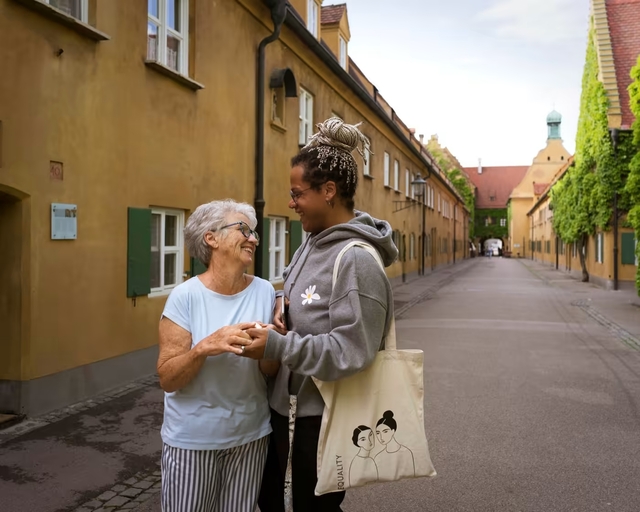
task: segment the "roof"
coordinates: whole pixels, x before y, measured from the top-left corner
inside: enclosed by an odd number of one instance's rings
[[[627,129],[631,127],[634,117],[630,107],[630,101],[628,88],[631,83],[630,70],[637,62],[637,58],[640,53],[640,0],[605,0],[617,82],[618,93],[620,97],[622,120],[622,128]]]
[[[321,11],[321,24],[324,25],[331,24],[335,24],[340,22],[342,18],[346,8],[346,4],[339,4],[337,5],[322,6]]]
[[[562,121],[562,117],[560,113],[555,110],[554,110],[548,114],[547,119],[547,123],[559,123]]]
[[[478,174],[478,168],[470,167],[465,167],[464,170],[468,175],[470,180],[477,187],[476,206],[477,209],[497,209],[506,208],[511,194],[515,187],[520,184],[530,166],[496,166],[494,167],[482,167],[482,173]]]
[[[534,194],[535,196],[539,196],[543,194],[550,184],[546,183],[535,183],[534,181],[533,186],[534,190]]]

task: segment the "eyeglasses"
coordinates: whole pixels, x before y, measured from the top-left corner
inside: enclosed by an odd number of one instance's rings
[[[297,206],[297,201],[299,197],[301,197],[304,193],[305,192],[311,189],[313,187],[307,187],[309,188],[299,191],[295,192],[291,189],[289,193],[291,197],[291,198]]]
[[[245,236],[248,240],[252,234],[259,245],[260,238],[258,234],[255,230],[251,229],[249,225],[242,221],[238,221],[221,227],[218,231],[234,226],[239,225],[240,227],[238,230]]]

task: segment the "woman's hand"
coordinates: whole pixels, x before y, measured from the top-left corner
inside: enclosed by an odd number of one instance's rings
[[[285,321],[283,303],[288,307],[289,300],[283,297],[276,298],[276,303],[274,311],[274,324],[276,331],[283,335],[287,333],[287,327]]]
[[[254,359],[263,359],[265,347],[268,338],[269,326],[266,328],[261,327],[259,328],[254,327],[246,330],[246,334],[254,341],[245,347],[245,348],[240,355]]]
[[[218,355],[226,352],[230,352],[241,356],[243,352],[243,348],[252,344],[252,339],[246,330],[255,326],[256,322],[246,322],[244,323],[222,327],[210,335],[200,341],[194,348],[200,356],[208,357]]]

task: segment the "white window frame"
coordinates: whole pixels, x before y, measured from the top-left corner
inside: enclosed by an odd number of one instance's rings
[[[155,287],[150,290],[149,297],[163,296],[169,294],[172,289],[183,282],[184,266],[184,231],[185,221],[184,212],[180,210],[176,210],[157,208],[151,208],[152,215],[161,215],[160,237],[158,251],[160,254],[160,287]],[[177,254],[176,261],[176,284],[164,285],[164,259],[165,254]],[[177,218],[176,246],[165,247],[165,220],[167,215],[176,216]]]
[[[306,145],[309,137],[313,134],[313,108],[314,98],[312,94],[303,88],[300,88],[299,109],[299,119],[300,123],[299,128],[299,145],[302,146]]]
[[[157,54],[154,59],[149,54],[149,46],[147,41],[147,59],[160,63],[184,76],[188,76],[189,69],[189,40],[188,36],[189,24],[189,0],[180,0],[180,26],[178,30],[167,27],[168,11],[168,0],[158,0],[159,17],[152,16],[147,8],[148,17],[147,22],[158,26],[157,47]],[[169,34],[180,41],[179,64],[177,71],[167,62],[167,41]]]
[[[307,0],[307,27],[314,37],[318,38],[318,16],[319,12],[318,5],[315,0]]]
[[[439,192],[438,195],[438,213],[441,213],[441,197]]]
[[[410,178],[411,174],[408,168],[406,169],[405,170],[405,196],[409,198],[411,193],[410,191],[411,187],[410,182],[411,184],[411,180]]]
[[[346,70],[347,68],[347,43],[345,39],[340,34],[339,39],[339,59],[341,67]]]
[[[369,149],[370,148],[365,147],[363,153],[364,151],[364,155],[363,174],[366,176],[371,176],[370,172],[371,153]]]
[[[435,208],[435,190],[432,186],[431,191],[431,209],[434,210]]]
[[[52,4],[52,0],[42,0],[51,7],[65,13],[67,15],[84,23],[88,23],[88,0],[80,0],[80,16],[81,17],[77,18],[71,14],[66,12],[55,5]]]
[[[282,282],[285,265],[286,233],[287,219],[279,217],[269,217],[270,224],[269,237],[270,235],[269,246],[269,278],[270,282]],[[277,240],[277,231],[276,227],[280,223],[280,236]],[[276,273],[276,263],[278,263],[280,271],[277,275]]]
[[[414,188],[415,188],[411,183],[416,180],[414,172],[413,174],[412,172],[410,176],[411,178],[411,182],[409,187],[410,193],[409,191],[409,196],[410,198],[415,200],[415,192]]]
[[[398,160],[394,160],[394,190],[398,191],[400,190],[399,185],[400,185],[399,166],[399,162]]]
[[[506,227],[506,218],[501,218],[500,221],[500,227]]]
[[[389,153],[385,152],[384,155],[384,185],[385,187],[389,187],[390,171],[390,157]]]

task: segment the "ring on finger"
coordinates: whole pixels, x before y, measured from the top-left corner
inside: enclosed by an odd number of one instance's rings
[[[242,346],[241,349],[241,354],[244,354],[245,350],[245,346]]]

